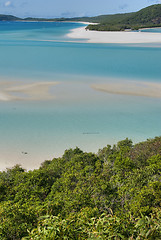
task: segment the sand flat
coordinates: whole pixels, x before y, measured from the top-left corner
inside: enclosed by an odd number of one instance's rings
[[[85,27],[81,27],[79,28],[73,29],[68,35],[67,33],[67,37],[72,38],[79,41],[79,39],[84,39],[86,42],[91,43],[120,43],[124,44],[131,43],[161,43],[161,33],[140,32],[124,31],[125,32],[117,31],[119,32],[109,31],[105,32],[97,31],[90,31],[85,29]]]
[[[3,83],[5,82],[0,82],[1,89],[0,96],[0,101],[4,101],[23,100],[50,100],[55,98],[55,96],[54,95],[50,93],[50,87],[59,84],[58,82],[42,82],[26,83],[9,82]]]
[[[108,83],[96,84],[92,84],[91,86],[94,90],[106,92],[112,94],[119,94],[123,95],[140,96],[157,98],[161,98],[161,83],[142,82],[136,81],[123,81],[120,83]]]

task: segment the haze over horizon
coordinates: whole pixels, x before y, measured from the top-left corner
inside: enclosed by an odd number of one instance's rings
[[[67,0],[10,0],[0,0],[0,14],[14,15],[15,16],[24,18],[27,17],[44,17],[48,18],[63,17],[72,17],[95,16],[105,14],[125,13],[130,12],[134,12],[151,5],[161,3],[161,0],[137,0],[133,1],[123,0],[112,0],[114,1],[106,0],[102,0],[98,1],[94,0],[83,0],[79,1],[71,0],[65,1]]]

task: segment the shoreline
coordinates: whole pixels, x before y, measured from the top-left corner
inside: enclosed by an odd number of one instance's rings
[[[90,31],[85,29],[85,27],[79,27],[81,28],[72,29],[71,32],[66,35],[69,38],[77,40],[80,42],[80,39],[83,40],[88,43],[101,43],[126,44],[145,43],[161,43],[161,33],[140,32],[124,31],[126,32],[117,31],[119,32],[111,31],[106,32],[96,31]]]

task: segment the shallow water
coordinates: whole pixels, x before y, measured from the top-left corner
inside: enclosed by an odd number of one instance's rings
[[[156,28],[158,27],[154,28],[141,29],[140,31],[143,32],[148,32],[161,33],[161,27]]]
[[[106,93],[92,89],[91,85],[95,83],[99,84],[129,81],[143,81],[161,83],[161,47],[153,45],[147,47],[143,45],[134,46],[130,45],[96,44],[89,44],[83,42],[77,43],[65,36],[73,28],[82,26],[81,23],[2,23],[0,25],[0,72],[1,92],[9,95],[7,102],[1,96],[0,107],[0,169],[13,166],[16,162],[29,169],[36,167],[44,160],[59,156],[68,148],[78,146],[86,151],[96,151],[104,146],[108,144],[112,144],[127,137],[131,138],[135,142],[141,141],[156,136],[160,135],[161,103],[161,98],[157,98]],[[55,97],[51,100],[31,100],[36,93],[32,89],[32,93],[28,95],[31,90],[27,90],[32,83],[56,82],[60,84],[49,87],[49,95]],[[13,91],[13,87],[17,89],[21,89],[25,84],[25,90],[19,90]],[[20,100],[13,100],[13,96],[18,98]]]

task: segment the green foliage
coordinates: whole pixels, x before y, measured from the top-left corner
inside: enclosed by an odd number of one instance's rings
[[[140,28],[159,27],[161,27],[161,4],[156,4],[151,6],[150,6],[140,10],[140,11],[132,13],[125,14],[105,15],[96,17],[90,19],[94,22],[100,23],[97,25],[93,25],[91,24],[86,28],[90,30],[105,31],[123,31],[127,29],[137,30]],[[97,21],[94,20],[98,19],[97,20]]]
[[[140,10],[140,11],[136,12],[120,14],[107,15],[103,15],[92,17],[86,17],[64,18],[54,18],[50,19],[42,18],[33,18],[29,17],[24,19],[18,18],[14,16],[10,15],[5,15],[1,14],[0,17],[0,21],[79,21],[89,22],[92,24],[89,24],[86,28],[86,29],[99,31],[118,31],[133,30],[137,30],[141,28],[161,27],[161,4],[156,4],[151,6],[150,6]],[[91,23],[99,23],[95,25]]]
[[[156,215],[152,215],[149,217],[145,216],[135,219],[130,217],[130,215],[128,219],[118,217],[112,214],[107,215],[103,213],[99,218],[95,217],[89,218],[83,209],[83,216],[81,211],[77,216],[71,216],[66,219],[61,219],[60,217],[50,216],[45,216],[39,220],[38,227],[34,229],[30,232],[28,237],[23,238],[23,240],[28,239],[43,239],[47,240],[58,239],[91,240],[97,239],[104,240],[109,239],[114,240],[131,240],[135,239],[140,240],[156,240],[160,239],[161,235],[161,221],[159,216],[160,212]],[[89,211],[86,208],[85,211]]]
[[[50,19],[42,18],[33,18],[29,17],[24,19],[15,17],[16,16],[9,15],[5,15],[1,14],[0,17],[0,21],[77,21],[90,22],[91,24],[87,26],[86,30],[87,29],[91,30],[104,31],[122,31],[131,29],[133,30],[137,30],[141,28],[161,27],[161,4],[156,4],[151,6],[150,6],[140,10],[140,11],[136,12],[120,14],[104,15],[97,16],[93,17],[86,17],[64,18],[54,18]],[[97,25],[92,25],[92,23],[98,23]]]
[[[41,164],[39,169],[27,172],[19,165],[0,173],[0,239],[8,240],[17,239],[85,239],[128,239],[143,239],[156,240],[161,239],[161,152],[161,137],[158,137],[133,145],[132,141],[126,138],[113,146],[108,145],[102,149],[96,154],[84,152],[78,148],[66,150],[61,158],[55,158],[51,161],[48,160]]]

